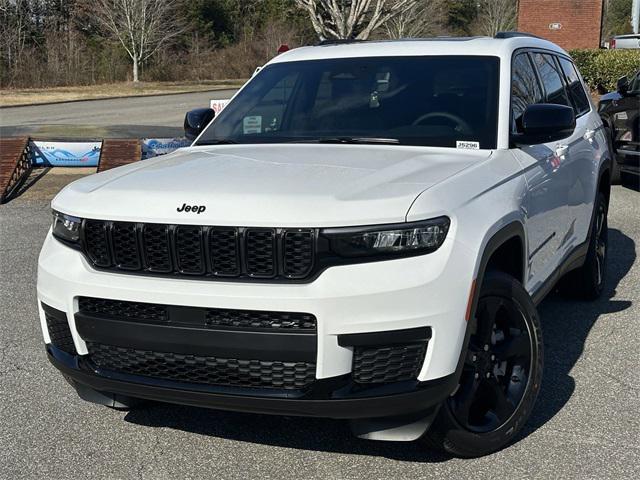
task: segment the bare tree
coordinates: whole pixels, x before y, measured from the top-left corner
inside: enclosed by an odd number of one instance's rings
[[[139,82],[138,67],[172,39],[184,31],[178,16],[178,0],[95,0],[95,12],[98,22],[124,47],[132,62],[133,82]]]
[[[419,0],[411,7],[405,10],[388,21],[385,26],[389,38],[397,39],[402,38],[413,38],[435,34],[440,29],[445,17],[446,10],[443,0]]]
[[[507,31],[515,29],[517,21],[517,0],[481,0],[478,5],[478,27],[481,34],[493,37],[498,31]]]
[[[383,26],[390,20],[413,6],[417,0],[295,0],[296,4],[308,12],[313,27],[320,40],[333,39],[354,39],[367,40],[373,31]]]

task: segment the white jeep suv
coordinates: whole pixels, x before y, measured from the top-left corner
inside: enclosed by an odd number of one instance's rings
[[[187,131],[200,133],[190,148],[81,179],[66,187],[53,201],[53,225],[39,257],[37,293],[47,356],[86,400],[125,409],[144,399],[248,412],[350,419],[355,435],[378,440],[424,440],[457,456],[479,456],[502,448],[518,434],[531,412],[540,387],[543,365],[541,326],[535,307],[563,275],[572,273],[571,288],[591,299],[601,293],[605,269],[611,154],[598,114],[570,57],[556,45],[524,34],[508,33],[492,38],[439,39],[380,42],[348,42],[295,49],[276,57],[242,88],[216,119],[204,128],[202,111],[187,114]]]

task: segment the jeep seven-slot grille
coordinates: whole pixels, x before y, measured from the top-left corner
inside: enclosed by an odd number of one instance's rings
[[[291,390],[305,389],[315,381],[315,364],[304,362],[293,362],[235,359],[142,350],[87,342],[87,347],[91,361],[97,366],[104,369],[124,373],[181,382],[215,385],[243,387],[272,388]]]
[[[217,278],[241,277],[260,279],[303,279],[311,274],[314,264],[316,233],[314,229],[284,229],[151,224],[94,220],[84,220],[82,233],[84,253],[95,267],[117,271]]]

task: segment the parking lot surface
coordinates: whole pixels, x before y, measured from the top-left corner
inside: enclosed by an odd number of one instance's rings
[[[183,135],[183,123],[185,114],[188,110],[209,106],[210,100],[231,98],[237,89],[225,89],[192,93],[79,101],[54,104],[11,107],[0,109],[0,136],[28,135],[43,139],[64,137],[69,138],[74,137],[84,139],[91,138],[126,137],[170,137]]]
[[[49,200],[59,187],[75,177],[67,172],[61,175],[46,174],[23,195],[0,208],[0,479],[39,478],[76,479],[289,478],[401,478],[574,478],[578,479],[637,478],[640,472],[640,263],[636,256],[640,236],[640,194],[621,187],[613,188],[609,218],[610,236],[608,282],[603,297],[595,302],[577,302],[553,294],[540,305],[545,341],[545,375],[540,397],[528,425],[515,444],[496,454],[477,460],[455,460],[428,450],[420,443],[393,443],[371,442],[352,438],[344,421],[263,416],[161,404],[126,413],[83,402],[45,358],[37,313],[35,286],[38,253],[50,222]]]

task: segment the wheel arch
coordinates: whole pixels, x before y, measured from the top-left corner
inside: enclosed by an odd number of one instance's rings
[[[474,317],[482,285],[482,281],[487,271],[493,268],[512,275],[519,281],[524,284],[526,268],[526,246],[524,225],[519,221],[514,220],[498,230],[485,242],[475,276],[472,296],[467,311],[467,322]]]

